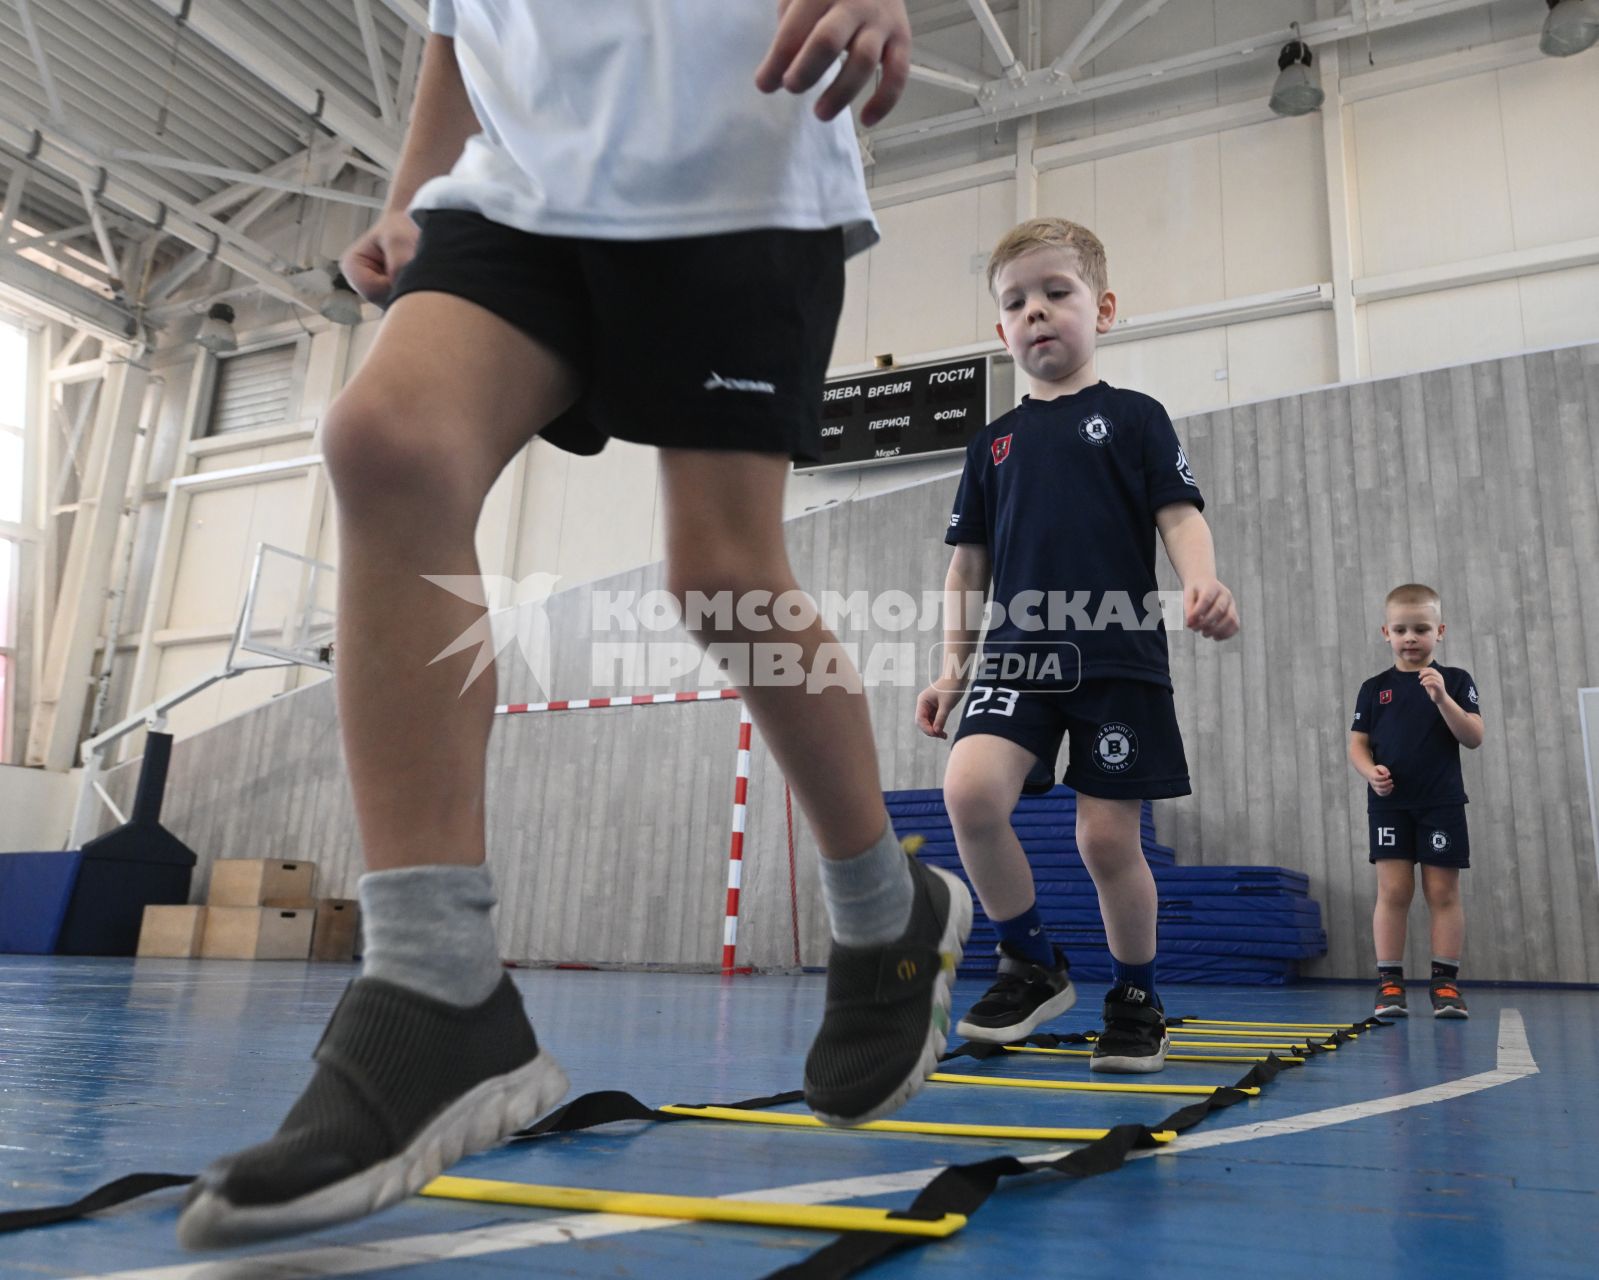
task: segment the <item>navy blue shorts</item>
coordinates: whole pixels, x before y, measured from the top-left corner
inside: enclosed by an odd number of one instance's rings
[[[1437,866],[1463,869],[1469,867],[1469,838],[1464,804],[1420,809],[1373,810],[1368,812],[1370,835],[1370,861],[1374,863],[1384,859],[1401,859]]]
[[[784,454],[806,463],[821,456],[820,410],[844,288],[843,237],[838,230],[763,229],[652,241],[584,240],[533,234],[460,210],[420,210],[413,216],[422,229],[416,256],[400,271],[387,305],[410,293],[432,291],[455,295],[484,308],[566,359],[585,385],[579,402],[543,428],[540,438],[573,454],[596,455],[611,437],[652,446]]]
[[[1089,679],[1070,692],[979,684],[969,690],[953,740],[973,734],[991,734],[1012,741],[1031,752],[1052,776],[1063,740],[1069,737],[1069,763],[1061,780],[1081,794],[1105,799],[1161,799],[1192,793],[1172,692],[1156,683],[1122,679]],[[1028,792],[1035,791],[1034,778],[1029,776]]]

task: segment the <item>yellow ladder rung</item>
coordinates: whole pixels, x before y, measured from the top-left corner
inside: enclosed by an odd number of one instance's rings
[[[811,1205],[547,1186],[503,1181],[441,1176],[424,1186],[420,1193],[432,1197],[560,1210],[608,1213],[831,1231],[869,1231],[928,1237],[947,1237],[962,1228],[968,1219],[962,1214],[949,1214],[932,1221],[891,1216],[890,1210],[832,1205]]]
[[[1336,1031],[1346,1031],[1352,1036],[1360,1034],[1349,1030],[1353,1023],[1329,1024],[1321,1023],[1245,1021],[1235,1021],[1212,1019],[1189,1018],[1184,1017],[1175,1024],[1184,1027],[1253,1027],[1318,1030],[1330,1033]]]
[[[1268,1060],[1266,1056],[1168,1053],[1166,1060],[1180,1062],[1253,1063],[1262,1063]],[[1091,1056],[1092,1051],[1085,1049],[1052,1049],[1033,1047],[1005,1046],[1009,1051],[1018,1052],[1072,1056]],[[1287,1063],[1304,1063],[1305,1057],[1277,1054],[1278,1060]]]
[[[1220,1085],[1154,1085],[1066,1081],[937,1073],[927,1076],[930,1081],[943,1083],[1084,1092],[1209,1096],[1215,1089],[1230,1086]],[[1253,1096],[1259,1093],[1259,1087],[1245,1087],[1240,1092]]]
[[[900,1133],[945,1136],[1092,1142],[1104,1137],[1110,1131],[1102,1128],[1070,1128],[885,1120],[849,1127],[849,1131]],[[669,1105],[659,1108],[664,1112],[687,1117],[793,1127],[824,1129],[831,1128],[812,1116],[778,1112],[761,1112],[744,1109],[713,1106],[696,1107]],[[1175,1131],[1163,1130],[1154,1133],[1155,1141],[1166,1142],[1175,1138]]]
[[[1294,1034],[1292,1028],[1260,1028],[1204,1027],[1175,1022],[1168,1027],[1169,1033],[1175,1035],[1209,1037],[1266,1037],[1283,1038]],[[1333,1043],[1335,1039],[1328,1033],[1313,1031],[1307,1034],[1301,1032],[1297,1039]]]

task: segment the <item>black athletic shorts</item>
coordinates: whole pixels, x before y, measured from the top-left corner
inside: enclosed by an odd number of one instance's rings
[[[973,734],[991,734],[1013,741],[1034,754],[1041,766],[1029,776],[1026,793],[1037,794],[1046,770],[1051,781],[1063,740],[1069,736],[1069,762],[1061,781],[1082,794],[1107,799],[1161,799],[1191,794],[1191,787],[1172,692],[1158,684],[1126,679],[1089,679],[1070,692],[974,683],[968,693],[953,740]]]
[[[1463,869],[1469,867],[1469,839],[1465,806],[1459,804],[1417,809],[1372,810],[1368,812],[1370,836],[1370,861],[1374,863],[1384,859],[1402,859],[1430,865]]]
[[[577,455],[598,454],[609,437],[655,446],[785,454],[801,462],[820,456],[819,417],[825,376],[844,294],[842,230],[760,229],[705,236],[646,241],[590,240],[539,235],[502,225],[468,210],[419,210],[413,215],[422,230],[417,254],[399,273],[388,304],[411,292],[439,291],[467,299],[511,324],[576,367],[585,384],[581,399],[540,433],[549,442]]]

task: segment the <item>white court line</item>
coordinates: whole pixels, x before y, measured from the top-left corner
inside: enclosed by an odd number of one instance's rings
[[[545,1219],[535,1223],[513,1223],[372,1242],[357,1246],[328,1246],[107,1273],[78,1280],[276,1280],[314,1280],[321,1277],[358,1274],[392,1267],[457,1259],[687,1225],[679,1220],[621,1215],[587,1213]],[[1418,1090],[1281,1119],[1185,1135],[1159,1149],[1134,1152],[1133,1158],[1166,1155],[1308,1131],[1461,1097],[1538,1074],[1519,1010],[1501,1010],[1495,1069]],[[817,1204],[919,1189],[944,1169],[944,1165],[893,1173],[831,1180],[728,1194],[725,1198]],[[1077,1146],[1023,1158],[1026,1163],[1048,1162]]]

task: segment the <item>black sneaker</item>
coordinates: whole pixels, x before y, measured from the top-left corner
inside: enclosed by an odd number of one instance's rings
[[[1054,968],[1045,968],[1016,953],[1006,943],[1000,943],[997,949],[1000,957],[997,980],[956,1026],[957,1032],[968,1039],[1003,1044],[1024,1038],[1041,1025],[1069,1010],[1076,1003],[1076,992],[1069,975],[1069,966],[1064,953],[1054,947]]]
[[[953,979],[972,920],[971,892],[957,877],[910,859],[915,888],[910,922],[901,940],[882,946],[855,948],[834,942],[830,950],[824,1018],[805,1063],[804,1090],[808,1106],[826,1124],[841,1126],[861,1124],[891,1113],[921,1089],[927,1075],[933,1070],[946,1044]]]
[[[1374,1015],[1380,1017],[1408,1017],[1405,988],[1402,979],[1386,976],[1380,979],[1374,1004]]]
[[[1163,1069],[1169,1042],[1163,1010],[1144,990],[1120,983],[1107,994],[1104,1007],[1104,1027],[1095,1043],[1089,1067],[1094,1071],[1122,1073],[1154,1073]]]
[[[492,994],[476,1008],[459,1008],[378,979],[360,978],[347,988],[315,1052],[316,1072],[273,1139],[212,1164],[192,1186],[176,1228],[180,1244],[189,1249],[223,1248],[313,1230],[373,1213],[414,1193],[460,1157],[494,1145],[559,1102],[569,1083],[563,1071],[537,1044],[515,985],[505,976]]]
[[[1431,981],[1429,989],[1430,1000],[1435,1018],[1451,1018],[1462,1019],[1469,1018],[1469,1012],[1456,984],[1453,980],[1440,978]]]

